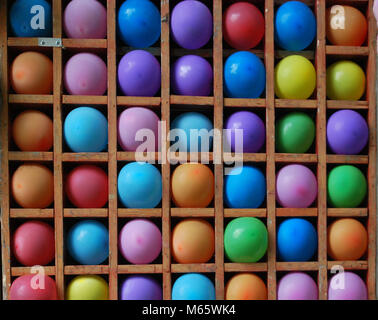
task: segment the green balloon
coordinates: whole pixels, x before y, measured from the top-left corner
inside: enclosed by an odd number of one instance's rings
[[[276,147],[278,152],[287,153],[306,153],[313,143],[315,136],[315,126],[314,122],[310,116],[305,113],[301,112],[291,112],[279,119],[276,125]]]
[[[253,217],[240,217],[232,220],[226,227],[224,237],[224,244],[226,255],[232,262],[251,263],[259,261],[265,255],[268,245],[268,234],[266,226],[258,219]]]
[[[365,177],[361,170],[354,166],[350,165],[342,165],[338,166],[331,170],[328,177],[328,200],[330,204],[334,207],[341,208],[354,208],[359,206],[364,199],[366,195],[367,191],[367,182]]]

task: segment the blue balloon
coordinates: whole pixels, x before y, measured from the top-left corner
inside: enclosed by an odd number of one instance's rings
[[[107,148],[108,140],[108,125],[107,120],[103,114],[95,108],[89,107],[80,107],[71,111],[67,116],[64,123],[64,137],[67,144],[73,152],[100,152]]]
[[[108,258],[109,250],[109,236],[107,228],[100,222],[93,220],[85,220],[77,223],[71,228],[68,234],[67,241],[68,252],[74,260],[83,265],[97,265],[103,263]]]
[[[266,180],[264,175],[261,170],[253,166],[245,165],[242,168],[234,167],[225,178],[225,188],[224,193],[226,205],[230,208],[256,208],[260,207],[264,200],[266,195]]]
[[[158,9],[150,0],[127,0],[120,7],[117,20],[118,24],[118,33],[120,34],[120,38],[129,46],[137,48],[145,48],[151,46],[159,39],[161,31],[161,17]]]
[[[281,48],[292,51],[299,51],[308,47],[313,41],[316,35],[316,19],[314,14],[310,8],[304,3],[297,1],[289,1],[280,6],[276,13],[275,20],[275,40]]]
[[[118,193],[120,200],[125,207],[132,208],[155,208],[160,202],[162,198],[162,179],[161,174],[156,167],[148,163],[133,162],[124,166],[121,170],[118,176]]]
[[[198,273],[189,273],[181,276],[176,280],[173,286],[172,291],[172,300],[215,300],[215,289],[214,285],[210,279],[203,275]]]
[[[224,69],[224,83],[226,96],[232,98],[259,98],[265,89],[266,79],[266,71],[263,63],[260,58],[250,52],[244,51],[240,51],[233,54],[227,58]]]
[[[207,140],[206,132],[211,133],[210,131],[213,129],[213,125],[209,118],[201,113],[195,112],[186,112],[176,117],[173,121],[171,125],[171,130],[175,129],[179,129],[183,131],[177,131],[177,135],[174,142],[179,149],[179,151],[190,152],[201,152],[202,144],[204,144],[205,153],[211,150],[213,141],[213,137],[209,136],[208,148],[206,148],[206,144],[203,143]],[[191,130],[196,130],[198,131],[192,131],[192,136],[196,132],[198,133],[198,139],[191,139]],[[203,129],[206,131],[201,132],[199,131]],[[196,142],[198,146],[196,151]]]
[[[20,37],[52,37],[52,11],[50,3],[44,0],[16,0],[11,7],[9,19],[10,21],[10,28],[15,36]]]
[[[300,218],[291,218],[284,221],[278,228],[277,241],[277,246],[279,257],[284,261],[292,262],[297,261],[309,261],[314,255],[317,249],[317,232],[313,225],[307,220]]]

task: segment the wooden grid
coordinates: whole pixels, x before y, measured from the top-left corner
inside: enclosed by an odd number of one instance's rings
[[[372,9],[373,1],[363,0],[346,1],[310,0],[302,1],[313,7],[317,20],[317,40],[313,49],[297,53],[314,61],[317,71],[317,87],[315,95],[308,100],[287,100],[274,98],[274,67],[277,60],[291,53],[275,49],[273,24],[275,7],[285,1],[263,0],[252,0],[265,14],[265,43],[252,51],[264,60],[267,73],[265,98],[255,99],[232,99],[223,97],[223,60],[234,51],[228,48],[223,41],[222,30],[222,12],[233,1],[224,0],[204,1],[212,9],[214,22],[213,47],[192,51],[180,49],[170,42],[169,10],[179,1],[162,0],[160,4],[162,23],[160,47],[158,43],[147,50],[160,57],[162,72],[161,96],[147,98],[118,96],[116,79],[117,57],[132,49],[120,46],[116,37],[116,12],[123,0],[107,0],[108,31],[106,40],[79,40],[63,38],[63,48],[48,49],[53,58],[54,72],[54,92],[50,95],[21,95],[8,92],[8,69],[11,62],[10,51],[38,49],[37,38],[15,38],[7,34],[7,16],[9,1],[0,1],[1,86],[2,98],[1,121],[1,166],[2,170],[1,199],[1,226],[3,297],[8,298],[10,284],[14,277],[29,273],[30,268],[13,266],[14,261],[10,251],[11,222],[20,219],[44,218],[54,222],[56,242],[55,265],[44,267],[46,274],[55,277],[60,298],[64,298],[64,289],[69,276],[81,274],[100,274],[108,277],[111,299],[118,299],[119,276],[125,274],[149,273],[162,275],[163,299],[171,299],[171,289],[176,273],[201,272],[209,274],[215,282],[217,299],[223,299],[225,283],[228,274],[245,271],[265,274],[269,299],[275,299],[278,273],[288,271],[308,271],[317,275],[320,299],[327,299],[327,286],[331,268],[335,265],[341,265],[346,269],[362,271],[366,277],[369,299],[376,298],[376,97],[375,88],[376,66],[376,26]],[[214,208],[196,209],[171,208],[170,189],[171,167],[169,163],[162,164],[163,190],[162,207],[154,209],[134,209],[118,208],[117,189],[118,165],[120,161],[134,161],[135,153],[118,151],[116,126],[118,110],[128,106],[148,106],[160,111],[168,133],[172,109],[184,106],[194,108],[213,106],[214,128],[223,129],[224,111],[236,107],[265,112],[267,136],[265,153],[244,154],[243,162],[261,163],[266,166],[267,188],[266,208],[252,209],[228,209],[223,207],[223,164],[214,164],[215,186]],[[64,152],[62,134],[63,111],[66,105],[97,104],[106,108],[109,125],[108,152],[79,154]],[[64,224],[67,219],[90,217],[107,219],[110,237],[108,265],[95,266],[67,265],[64,246]],[[77,163],[87,162],[102,163],[107,166],[109,181],[109,200],[107,209],[73,209],[64,207],[63,188],[63,170],[65,163]],[[161,219],[163,242],[161,263],[148,265],[118,265],[118,219],[141,217]],[[209,218],[214,221],[216,240],[214,262],[202,264],[177,264],[172,262],[170,249],[171,219],[193,216]],[[37,161],[51,164],[54,170],[54,207],[46,209],[28,209],[12,208],[9,189],[10,167],[25,161]],[[17,152],[9,149],[8,120],[14,104],[23,107],[38,105],[52,111],[54,126],[54,146],[52,152]],[[74,50],[102,52],[106,55],[108,70],[108,87],[107,96],[65,96],[62,85],[63,54]],[[257,263],[231,263],[224,258],[223,233],[228,219],[243,216],[259,217],[266,221],[269,235],[269,246],[266,259]],[[367,155],[348,156],[327,154],[326,139],[327,111],[345,108],[366,111],[370,133],[369,146]],[[275,181],[277,166],[293,162],[309,164],[316,168],[318,183],[318,198],[316,207],[303,209],[276,208]],[[308,217],[317,221],[318,237],[318,253],[316,261],[304,262],[279,262],[276,258],[276,229],[278,218],[295,216]],[[316,113],[316,152],[309,154],[285,154],[275,153],[275,139],[274,134],[276,113],[289,107]],[[345,209],[328,208],[326,189],[328,166],[345,163],[360,165],[366,168],[369,190],[366,208]],[[328,59],[338,56],[363,59],[366,63],[368,87],[365,100],[360,101],[331,101],[326,98],[325,72]],[[214,72],[214,91],[212,97],[190,97],[170,95],[170,66],[175,57],[194,53],[213,60]],[[369,237],[369,248],[365,259],[360,261],[327,261],[327,225],[332,217],[357,217],[366,220]],[[348,3],[364,7],[369,21],[368,41],[361,47],[346,47],[327,45],[325,35],[325,9],[330,5]],[[62,11],[68,2],[64,0],[52,0],[54,17],[53,36],[62,39]],[[168,139],[161,153],[150,154],[153,159],[166,154]],[[227,155],[222,153],[223,160],[227,160]]]

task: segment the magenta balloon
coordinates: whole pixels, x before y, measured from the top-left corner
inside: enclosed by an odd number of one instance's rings
[[[156,95],[160,88],[161,84],[161,70],[159,61],[149,52],[142,50],[135,50],[124,55],[119,64],[118,69],[118,82],[123,93],[127,96],[140,96],[151,97]]]
[[[192,0],[180,1],[173,9],[171,19],[171,30],[173,38],[178,45],[186,49],[199,49],[208,43],[213,33],[213,22],[212,15],[208,7],[200,1]]]
[[[162,246],[162,236],[158,227],[150,221],[145,219],[134,219],[127,223],[122,229],[119,235],[119,248],[124,258],[133,264],[147,264],[153,262],[160,254]]]
[[[243,153],[253,153],[257,152],[261,149],[265,142],[266,132],[264,123],[261,118],[254,113],[249,111],[240,111],[234,113],[230,116],[226,122],[226,129],[229,129],[231,131],[227,131],[227,142],[231,147],[231,151],[235,153],[236,134],[235,130],[239,129],[243,130]]]
[[[317,181],[315,176],[311,170],[303,165],[294,164],[292,165],[288,165],[282,168],[277,175],[276,186],[276,192],[277,200],[282,207],[295,208],[304,208],[308,207],[313,203],[317,196]]]
[[[136,151],[139,146],[143,143],[143,147],[147,147],[147,150],[141,150],[144,151],[153,152],[158,151],[158,135],[159,117],[152,111],[146,108],[140,107],[133,107],[125,110],[121,113],[118,119],[118,139],[119,143],[123,150],[128,151]],[[140,135],[143,133],[142,129],[147,130],[151,130],[145,134],[153,134],[154,139],[149,139],[145,142],[141,141],[137,141],[136,137],[138,130]]]
[[[72,0],[67,6],[64,12],[63,22],[65,32],[69,38],[92,39],[102,39],[106,37],[107,29],[107,12],[104,6],[98,0]]]
[[[178,59],[174,64],[171,71],[172,88],[174,93],[179,95],[196,96],[208,96],[212,93],[213,74],[213,70],[209,62],[205,59],[199,56],[193,55],[187,55]]]
[[[366,285],[362,279],[356,274],[352,272],[339,272],[330,279],[328,290],[328,300],[367,300],[367,289]]]
[[[302,272],[291,272],[286,275],[280,280],[278,284],[277,295],[277,300],[318,300],[318,289],[317,285],[313,279],[307,274]]]
[[[80,53],[71,57],[65,65],[64,76],[64,85],[69,94],[74,95],[104,95],[107,89],[107,68],[105,63],[101,58],[94,54],[90,53]]]

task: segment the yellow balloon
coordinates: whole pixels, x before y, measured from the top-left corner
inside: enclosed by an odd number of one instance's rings
[[[363,95],[365,91],[365,87],[366,81],[365,73],[359,65],[352,61],[343,60],[334,63],[327,68],[327,95],[329,99],[334,100],[359,100]]]
[[[66,291],[66,300],[108,300],[109,296],[109,290],[107,282],[101,277],[97,275],[81,275],[76,277],[70,282]]]
[[[312,63],[305,57],[298,55],[290,55],[281,60],[277,65],[275,69],[275,94],[282,99],[306,99],[311,96],[316,86],[316,72]]]

